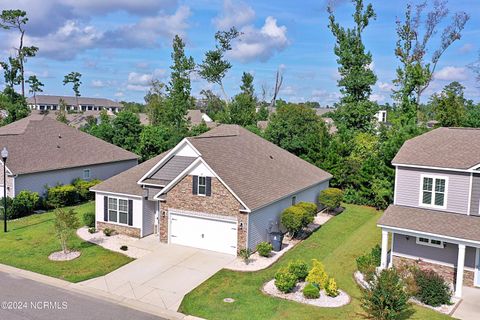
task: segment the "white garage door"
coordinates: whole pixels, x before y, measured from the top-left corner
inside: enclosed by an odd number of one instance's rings
[[[174,213],[170,213],[170,243],[194,247],[209,250],[231,254],[236,254],[237,250],[237,223],[233,221],[229,221],[219,220],[195,216],[191,216]]]

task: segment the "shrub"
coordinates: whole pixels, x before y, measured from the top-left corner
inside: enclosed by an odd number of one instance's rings
[[[123,244],[120,248],[120,250],[125,251],[127,251],[128,250],[128,246],[124,245]]]
[[[112,235],[114,232],[114,230],[110,228],[107,228],[103,229],[103,231],[104,235],[108,237]]]
[[[38,206],[40,202],[40,198],[38,193],[24,190],[14,197],[11,203],[11,210],[9,216],[10,219],[20,218],[34,213],[34,211]],[[2,205],[3,207],[3,202]],[[7,205],[8,207],[8,202]]]
[[[295,286],[297,281],[297,277],[286,269],[280,269],[275,275],[275,285],[277,289],[284,293],[288,293],[292,291]]]
[[[268,257],[273,248],[272,244],[271,244],[268,242],[261,242],[257,245],[256,249],[260,256],[264,257]]]
[[[91,227],[95,227],[95,220],[96,220],[95,216],[95,212],[90,211],[83,213],[83,221],[86,226]]]
[[[315,217],[318,211],[317,205],[313,203],[309,202],[300,202],[294,205],[297,207],[299,207],[305,210],[310,215],[313,217]]]
[[[319,196],[319,202],[324,205],[327,209],[327,210],[332,211],[339,207],[341,203],[343,200],[343,191],[337,188],[328,188],[323,190],[322,190]]]
[[[12,209],[13,199],[7,196],[6,200],[7,204],[7,217],[8,219],[12,219],[13,218],[13,214]],[[0,216],[3,221],[4,202],[3,194],[2,197],[0,199]]]
[[[395,269],[383,269],[380,274],[371,281],[368,289],[362,289],[361,306],[372,319],[389,320],[404,318],[409,309],[408,301],[409,297],[404,288],[405,286],[402,280]]]
[[[101,181],[96,179],[89,181],[83,180],[79,178],[75,180],[74,180],[72,184],[75,187],[80,201],[83,201],[94,200],[95,195],[94,193],[89,191],[90,188],[101,182]]]
[[[316,259],[313,259],[312,262],[313,262],[313,266],[309,272],[305,280],[310,283],[315,284],[319,286],[319,288],[324,288],[327,282],[328,278],[328,276],[325,271],[324,266],[323,264]]]
[[[310,215],[304,208],[300,207],[294,205],[287,208],[282,212],[281,219],[281,223],[284,227],[290,234],[293,238],[306,226],[313,221],[313,216]]]
[[[239,255],[243,260],[245,264],[248,264],[249,262],[250,257],[252,253],[250,249],[248,248],[244,249],[242,249],[239,251]]]
[[[425,271],[418,269],[414,275],[416,283],[418,287],[418,291],[416,296],[421,302],[434,307],[439,306],[443,304],[449,304],[451,297],[451,291],[448,285],[442,277],[434,271],[432,270]]]
[[[90,227],[89,229],[88,227],[88,232],[92,234],[96,232],[96,231],[95,227]]]
[[[78,202],[78,196],[76,188],[72,185],[59,185],[54,187],[48,188],[47,193],[47,205],[50,207],[58,207],[69,206],[74,204]]]
[[[288,271],[296,276],[297,280],[300,281],[304,281],[307,276],[309,272],[308,267],[308,266],[304,261],[300,260],[294,260],[296,261],[291,261],[288,265]]]
[[[325,287],[326,294],[331,297],[335,297],[338,296],[339,293],[337,285],[335,280],[333,279],[335,278],[330,278],[328,281],[326,286]]]
[[[365,281],[371,281],[376,271],[376,267],[380,266],[381,254],[381,246],[377,245],[372,248],[370,253],[367,253],[361,256],[356,259],[357,268],[365,277]]]
[[[310,283],[309,283],[304,287],[303,292],[303,294],[305,298],[310,299],[316,299],[320,297],[320,291],[317,287]]]

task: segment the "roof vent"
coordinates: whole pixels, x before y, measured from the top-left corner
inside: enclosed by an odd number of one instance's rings
[[[269,155],[270,159],[274,160],[272,159],[274,159],[272,155]]]
[[[60,148],[60,145],[57,145],[57,148]]]
[[[59,134],[58,137],[60,139],[63,137]]]

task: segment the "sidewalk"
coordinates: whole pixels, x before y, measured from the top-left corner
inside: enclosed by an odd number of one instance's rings
[[[191,316],[187,316],[181,313],[161,308],[134,300],[114,295],[109,294],[103,291],[88,287],[77,286],[73,283],[33,272],[17,268],[2,264],[0,264],[0,271],[16,276],[21,277],[66,290],[80,294],[86,295],[90,297],[99,299],[131,308],[140,311],[164,318],[176,320],[186,320],[201,319]]]

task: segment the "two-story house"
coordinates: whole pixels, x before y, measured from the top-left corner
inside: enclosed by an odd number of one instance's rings
[[[462,297],[462,286],[480,286],[480,178],[480,130],[464,128],[439,128],[407,141],[403,145],[392,162],[396,169],[395,182],[394,203],[388,207],[378,224],[382,231],[382,243],[381,268],[395,265],[417,263],[420,268],[433,269],[455,286],[455,296]]]

